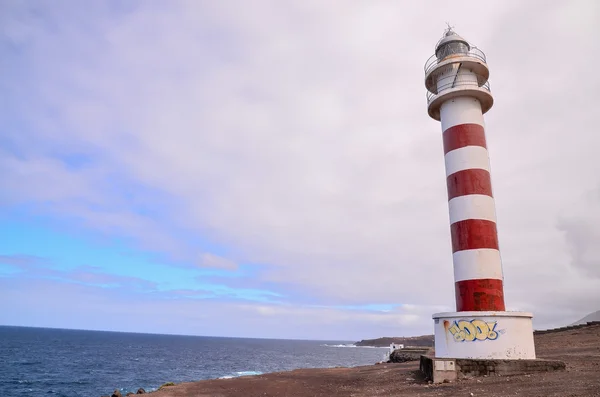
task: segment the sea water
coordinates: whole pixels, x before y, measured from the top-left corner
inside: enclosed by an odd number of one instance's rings
[[[361,348],[344,341],[277,340],[145,334],[0,326],[0,397],[35,396],[96,397],[109,394],[119,388],[123,394],[143,388],[147,391],[154,390],[166,382],[179,382],[253,375],[302,368],[319,368],[367,365],[382,360],[387,350],[378,348]]]

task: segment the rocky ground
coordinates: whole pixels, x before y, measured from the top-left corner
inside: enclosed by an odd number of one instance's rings
[[[418,362],[409,362],[398,364],[384,364],[353,368],[319,369],[306,369],[241,378],[203,381],[180,384],[152,393],[152,397],[225,397],[326,396],[330,397],[341,396],[366,397],[383,396],[482,396],[488,397],[521,396],[561,396],[600,396],[600,324],[583,328],[555,333],[536,335],[536,349],[538,357],[561,360],[567,363],[566,371],[506,377],[488,377],[464,380],[453,383],[433,385],[424,380],[418,369]]]

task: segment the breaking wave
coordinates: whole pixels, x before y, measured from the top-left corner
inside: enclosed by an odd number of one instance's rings
[[[375,348],[376,349],[383,348],[388,349],[388,347],[384,347],[366,346],[357,346],[353,344],[338,344],[332,345],[328,344],[324,344],[320,346],[322,346],[326,347],[345,348],[367,348],[371,349]]]
[[[238,371],[231,375],[227,375],[219,377],[219,379],[228,379],[245,376],[252,376],[264,374],[262,372],[258,371]]]

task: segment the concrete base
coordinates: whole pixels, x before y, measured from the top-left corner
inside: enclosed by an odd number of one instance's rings
[[[538,359],[530,360],[488,360],[456,359],[445,359],[435,358],[431,356],[421,356],[420,363],[420,369],[424,374],[426,378],[436,383],[452,382],[460,379],[481,376],[508,376],[552,371],[565,369],[565,363],[560,361]]]
[[[435,357],[440,358],[483,360],[531,360],[536,359],[533,335],[532,314],[523,312],[496,312],[473,311],[469,312],[454,312],[434,314]]]

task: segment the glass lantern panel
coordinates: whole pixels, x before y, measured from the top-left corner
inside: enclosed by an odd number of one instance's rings
[[[465,54],[469,52],[469,47],[466,43],[458,41],[453,41],[455,42],[450,42],[441,46],[436,52],[436,56],[440,61],[448,56],[456,54]]]

